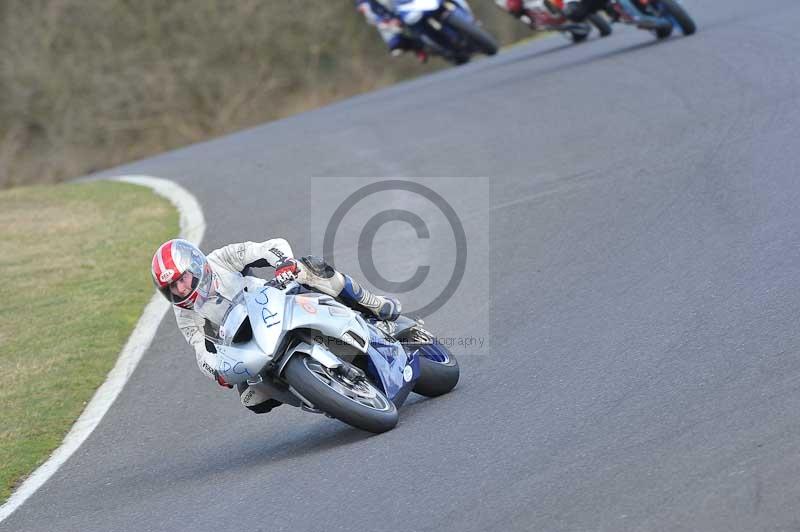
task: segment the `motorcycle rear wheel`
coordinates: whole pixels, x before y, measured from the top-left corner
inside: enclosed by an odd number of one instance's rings
[[[423,354],[420,354],[418,359],[419,363],[420,374],[414,386],[413,391],[418,394],[428,397],[436,397],[450,392],[457,385],[460,375],[460,371],[457,360],[448,350],[441,346],[434,346],[443,351],[447,354],[445,360],[436,360],[427,357]]]
[[[589,15],[588,19],[591,23],[598,31],[601,37],[606,37],[612,33],[612,28],[610,24],[606,18],[598,13],[594,13]]]
[[[399,416],[396,406],[370,381],[365,379],[357,383],[350,382],[334,370],[330,370],[309,356],[297,354],[287,364],[284,374],[287,381],[303,398],[312,403],[314,407],[354,427],[373,433],[381,433],[390,430],[396,426]]]
[[[458,382],[460,377],[460,368],[454,355],[440,343],[434,343],[432,335],[422,327],[416,326],[408,330],[398,339],[408,354],[416,351],[419,364],[420,373],[413,389],[415,393],[429,397],[434,397],[442,395],[452,390]]]

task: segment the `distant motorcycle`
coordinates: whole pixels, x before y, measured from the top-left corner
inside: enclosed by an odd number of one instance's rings
[[[607,6],[606,11],[613,21],[633,25],[641,29],[652,31],[661,40],[671,35],[675,26],[679,27],[684,35],[690,35],[696,32],[696,24],[688,13],[677,0],[611,0]]]
[[[593,25],[598,31],[602,38],[609,35],[613,32],[610,24],[602,15],[594,13],[587,18],[591,24],[585,22],[577,23],[569,21],[563,14],[563,8],[564,0],[524,0],[523,5],[523,14],[518,18],[534,31],[556,31],[566,35],[575,43],[584,41],[589,35]],[[505,10],[506,0],[495,0],[497,5]]]
[[[476,52],[492,56],[498,52],[498,46],[494,38],[480,26],[466,0],[394,0],[392,9],[397,14],[413,37],[421,41],[426,50],[456,64],[466,63]]]
[[[378,433],[390,430],[398,423],[398,408],[412,391],[425,396],[437,396],[449,392],[459,381],[459,368],[455,357],[424,328],[422,321],[400,316],[395,322],[384,322],[356,312],[327,295],[305,290],[296,282],[283,284],[243,276],[241,290],[230,301],[220,296],[205,303],[204,309],[214,316],[211,322],[219,324],[217,331],[206,330],[206,337],[218,355],[218,371],[227,383],[259,389],[277,400],[313,413],[322,413],[363,430]]]

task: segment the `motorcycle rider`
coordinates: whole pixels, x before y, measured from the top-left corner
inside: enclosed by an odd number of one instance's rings
[[[391,55],[396,57],[407,51],[413,51],[421,62],[426,62],[428,57],[420,41],[408,35],[404,24],[394,11],[393,0],[355,0],[356,8],[365,18],[369,24],[375,26],[389,49]]]
[[[170,240],[159,246],[152,259],[151,272],[156,289],[172,304],[178,327],[190,345],[195,349],[197,363],[202,372],[222,386],[232,388],[218,370],[218,360],[212,343],[206,340],[206,332],[221,324],[213,322],[215,302],[229,301],[238,293],[244,279],[245,285],[263,286],[264,281],[253,277],[242,277],[241,273],[252,267],[274,266],[276,279],[283,283],[293,280],[308,288],[333,296],[355,310],[369,312],[379,319],[391,321],[396,320],[402,310],[398,299],[373,294],[361,286],[351,277],[335,270],[321,258],[312,256],[295,259],[290,244],[283,238],[274,238],[260,243],[244,242],[227,245],[206,255],[198,248],[186,240],[178,239]],[[247,384],[240,384],[238,388],[242,404],[254,413],[265,413],[282,403],[254,388],[249,391]]]
[[[526,15],[528,11],[544,10],[553,13],[552,6],[559,7],[558,1],[550,5],[550,0],[495,0],[496,5],[516,18],[521,19],[530,26],[534,30],[538,29],[533,19]]]
[[[522,17],[525,13],[526,9],[538,8],[544,6],[546,0],[495,0],[496,5],[502,9],[508,12],[512,15],[518,18]]]

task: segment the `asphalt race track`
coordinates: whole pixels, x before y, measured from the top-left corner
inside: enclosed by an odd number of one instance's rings
[[[145,174],[174,179],[198,195],[208,222],[205,250],[228,242],[286,236],[300,253],[313,252],[307,218],[312,176],[412,177],[443,176],[489,178],[492,192],[483,198],[489,234],[485,271],[471,271],[463,287],[475,304],[447,307],[428,321],[437,331],[469,335],[471,318],[491,320],[491,353],[461,357],[462,381],[453,393],[435,400],[412,399],[395,430],[375,438],[338,422],[285,407],[258,418],[239,406],[234,393],[218,389],[196,369],[193,357],[169,315],[133,377],[94,434],[50,481],[0,526],[1,531],[378,531],[595,530],[778,531],[800,529],[800,300],[797,289],[800,272],[800,62],[800,4],[795,0],[686,0],[699,28],[697,35],[657,42],[650,34],[617,25],[612,37],[572,47],[558,36],[514,48],[495,57],[241,133],[110,171],[106,175]],[[460,179],[445,187],[444,196],[455,205],[472,193]],[[468,290],[490,282],[491,303]],[[450,276],[433,266],[431,276]]]

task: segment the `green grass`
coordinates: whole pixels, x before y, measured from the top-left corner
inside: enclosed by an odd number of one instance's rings
[[[144,187],[114,182],[94,182],[78,184],[19,188],[0,192],[0,371],[3,381],[0,391],[0,502],[6,500],[14,487],[46,459],[59,444],[111,368],[153,291],[149,273],[150,258],[158,245],[178,233],[178,216],[171,204]]]

